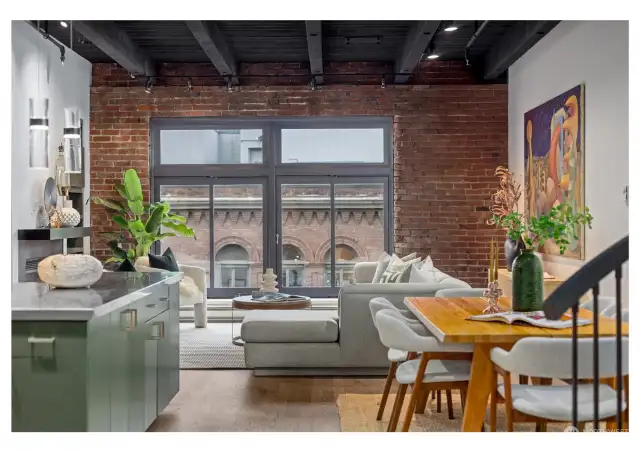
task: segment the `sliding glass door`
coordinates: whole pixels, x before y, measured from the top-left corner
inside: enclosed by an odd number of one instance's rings
[[[170,202],[173,210],[187,218],[187,224],[196,230],[197,240],[174,237],[164,239],[156,251],[171,247],[181,263],[200,266],[207,272],[209,284],[208,296],[212,298],[230,298],[238,294],[248,294],[259,288],[263,271],[271,267],[277,272],[280,291],[318,297],[335,297],[341,286],[353,280],[355,263],[376,260],[382,250],[391,250],[392,175],[391,118],[357,117],[353,118],[224,119],[204,118],[154,118],[151,122],[153,198]]]

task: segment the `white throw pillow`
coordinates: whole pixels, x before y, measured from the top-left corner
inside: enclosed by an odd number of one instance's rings
[[[409,273],[413,264],[415,264],[420,261],[420,258],[415,258],[406,262],[394,254],[389,263],[380,280],[380,283],[403,283],[408,282],[409,277]]]
[[[413,265],[410,271],[409,282],[412,283],[418,283],[435,284],[439,282],[442,278],[440,274],[444,274],[438,270],[434,267],[432,259],[428,256],[422,263],[422,265]]]
[[[403,262],[407,262],[415,260],[417,257],[417,253],[415,252],[401,258],[401,259]]]
[[[382,251],[377,262],[377,266],[372,283],[379,283],[382,276],[392,258],[389,254],[384,251]]]

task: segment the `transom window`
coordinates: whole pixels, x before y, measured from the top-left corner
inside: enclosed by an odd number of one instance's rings
[[[209,277],[208,297],[228,298],[258,289],[264,269],[273,268],[277,273],[281,292],[321,297],[335,297],[342,285],[353,280],[356,262],[377,260],[381,251],[392,249],[390,226],[392,182],[391,119],[378,117],[310,118],[288,119],[153,118],[151,122],[153,199],[170,201],[173,210],[187,218],[187,224],[196,231],[197,240],[175,237],[164,239],[158,248],[171,247],[179,261],[204,267]]]

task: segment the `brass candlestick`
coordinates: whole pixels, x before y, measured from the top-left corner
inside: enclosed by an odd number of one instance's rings
[[[483,297],[487,300],[488,305],[482,313],[487,314],[502,312],[504,310],[498,306],[498,299],[502,296],[503,292],[498,283],[498,263],[499,261],[497,244],[494,244],[493,238],[491,241],[490,250],[489,277],[488,288],[483,293]]]

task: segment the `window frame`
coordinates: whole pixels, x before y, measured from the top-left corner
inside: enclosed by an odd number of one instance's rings
[[[251,118],[189,117],[150,118],[150,172],[152,201],[159,200],[160,185],[210,185],[210,212],[213,213],[213,186],[234,184],[263,185],[263,269],[274,268],[282,282],[282,239],[276,244],[276,233],[282,238],[280,187],[283,181],[297,181],[304,184],[314,180],[331,186],[331,243],[332,287],[305,288],[296,286],[291,292],[314,297],[336,297],[341,287],[335,286],[335,252],[334,185],[353,183],[383,183],[384,201],[384,250],[390,252],[393,248],[392,215],[394,206],[393,197],[393,154],[392,137],[393,117],[384,116],[309,117],[284,118],[261,117]],[[263,158],[261,164],[162,164],[160,158],[161,148],[160,135],[162,130],[200,130],[204,129],[227,130],[252,129],[262,129]],[[281,134],[283,129],[363,129],[382,128],[384,140],[384,162],[343,163],[310,163],[282,162]],[[253,288],[214,288],[215,254],[213,218],[210,214],[210,286],[207,295],[211,298],[229,298],[239,294],[249,294]],[[154,248],[157,253],[161,247],[158,243]],[[277,215],[266,215],[274,211]]]

